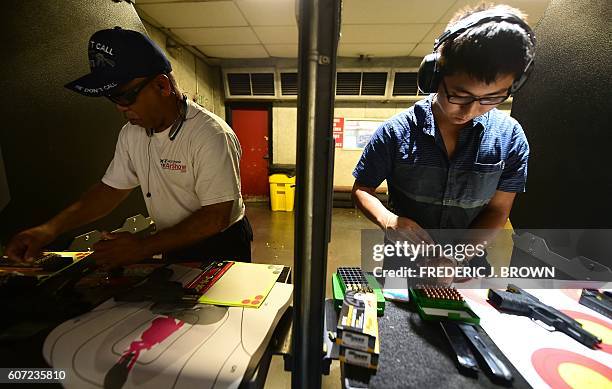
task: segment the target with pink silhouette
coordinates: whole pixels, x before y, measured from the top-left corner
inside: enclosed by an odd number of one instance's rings
[[[152,302],[117,302],[112,298],[90,312],[65,322],[53,330],[46,339],[43,349],[44,358],[53,368],[64,369],[68,372],[64,386],[70,388],[148,388],[152,387],[195,388],[216,388],[237,387],[255,371],[268,344],[276,325],[291,301],[292,284],[274,283],[268,294],[260,296],[258,308],[238,306],[221,306],[197,303],[194,307],[165,314],[152,313]],[[186,285],[200,274],[202,270],[174,265],[169,267],[174,273],[171,279]]]

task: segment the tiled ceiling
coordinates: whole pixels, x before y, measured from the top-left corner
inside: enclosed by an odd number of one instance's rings
[[[156,26],[165,29],[184,43],[196,48],[209,58],[296,58],[298,51],[298,31],[295,8],[298,0],[203,0],[199,1],[171,0],[136,0],[136,8],[142,18]],[[375,58],[404,56],[421,57],[430,52],[435,38],[441,33],[452,15],[465,6],[477,4],[481,0],[343,0],[341,36],[338,56],[355,57],[363,56]],[[492,2],[507,4],[520,9],[527,14],[530,25],[535,26],[543,14],[550,0],[508,0]]]

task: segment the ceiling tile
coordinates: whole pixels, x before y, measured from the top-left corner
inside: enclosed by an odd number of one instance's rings
[[[346,44],[340,43],[338,50],[338,55],[345,57],[359,57],[360,55],[364,55],[374,57],[385,57],[408,56],[415,46],[415,44]]]
[[[136,8],[155,25],[171,29],[173,33],[187,43],[198,47],[212,57],[231,58],[264,58],[270,56],[288,58],[297,57],[298,33],[295,17],[295,0],[136,0]],[[342,35],[338,55],[355,57],[361,54],[377,57],[406,56],[421,57],[431,51],[434,39],[442,33],[448,20],[458,9],[478,3],[482,0],[345,0],[343,7],[343,18]],[[549,0],[491,0],[495,3],[504,3],[522,10],[528,14],[530,25],[535,26],[548,6]]]
[[[374,1],[370,0],[352,0],[345,1],[342,12],[343,24],[386,24],[393,23],[397,24],[412,23],[434,23],[451,7],[455,0],[378,0]]]
[[[163,26],[168,28],[185,27],[191,28],[196,27],[244,26],[248,24],[237,7],[232,1],[220,1],[216,2],[167,3],[157,4],[144,4],[136,6]]]
[[[261,42],[265,44],[292,44],[297,45],[298,41],[298,30],[297,26],[256,26],[252,28]]]
[[[245,44],[260,44],[259,40],[250,27],[214,27],[210,28],[197,28],[172,29],[170,30],[189,45],[202,45]]]
[[[431,30],[426,34],[422,41],[424,43],[431,43],[432,46],[435,40],[435,39],[439,37],[444,31],[446,26],[446,24],[435,24]]]
[[[427,43],[417,44],[416,46],[412,51],[409,56],[416,57],[423,57],[426,55],[431,53],[433,48],[431,44]]]
[[[270,55],[271,57],[288,58],[297,58],[298,54],[298,47],[297,43],[292,45],[290,44],[266,44],[265,47]]]
[[[251,26],[280,26],[297,25],[295,13],[295,0],[234,0]]]
[[[426,33],[431,29],[432,24],[395,24],[391,25],[346,25],[342,27],[341,43],[417,43],[421,41]]]
[[[219,58],[268,58],[269,56],[263,45],[205,45],[203,46],[195,46],[200,50],[208,57]]]

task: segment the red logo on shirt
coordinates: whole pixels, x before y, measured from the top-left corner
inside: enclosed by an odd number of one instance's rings
[[[185,173],[186,171],[187,166],[180,161],[165,159],[160,159],[160,165],[162,169],[181,172],[181,173]]]

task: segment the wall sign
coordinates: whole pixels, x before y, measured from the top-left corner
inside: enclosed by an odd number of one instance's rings
[[[339,118],[334,118],[333,125],[333,137],[335,141],[335,147],[338,148],[343,148],[343,144],[344,124],[344,118],[342,117],[337,117]]]
[[[384,121],[383,119],[347,119],[344,124],[343,145],[343,149],[363,149],[368,143],[373,134]]]

